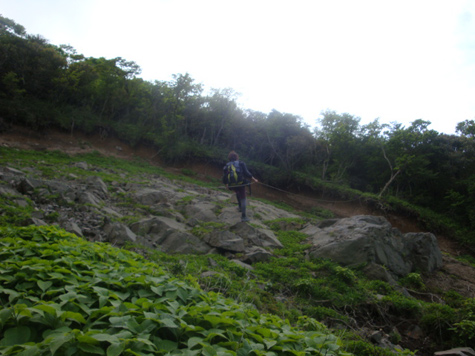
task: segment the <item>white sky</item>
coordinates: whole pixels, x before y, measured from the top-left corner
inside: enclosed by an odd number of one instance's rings
[[[0,14],[24,26],[29,34],[40,34],[55,45],[70,44],[85,56],[113,58],[120,57],[136,62],[142,69],[142,77],[147,80],[172,80],[172,74],[188,74],[206,88],[231,88],[241,94],[239,101],[242,107],[267,113],[272,109],[300,116],[313,128],[322,111],[328,109],[360,117],[363,125],[379,117],[381,122],[398,122],[406,125],[417,119],[432,121],[431,128],[444,133],[454,133],[457,122],[475,118],[475,1],[463,0],[238,0],[0,0]]]

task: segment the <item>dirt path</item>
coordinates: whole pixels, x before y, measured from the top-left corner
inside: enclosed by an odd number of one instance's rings
[[[71,134],[55,131],[51,131],[46,134],[41,134],[19,127],[14,127],[10,132],[0,134],[0,146],[37,150],[58,150],[68,154],[76,154],[97,151],[104,155],[127,159],[134,159],[138,157],[148,160],[151,164],[163,167],[154,150],[148,147],[142,147],[133,148],[114,138],[91,136],[78,133]],[[302,194],[287,192],[260,184],[253,184],[252,189],[253,196],[273,201],[283,202],[297,209],[305,210],[314,207],[330,210],[336,217],[348,217],[356,215],[384,215],[393,225],[404,233],[421,231],[416,222],[406,217],[383,213],[370,208],[360,201],[340,201],[323,197],[313,192],[306,192]],[[442,291],[455,290],[467,297],[475,297],[475,269],[468,265],[460,262],[449,256],[459,256],[463,250],[453,241],[443,236],[437,236],[440,248],[445,254],[443,272],[430,277],[425,283]],[[185,167],[164,167],[168,170],[177,173],[181,173],[182,168],[188,168],[197,173],[199,179],[221,179],[221,172],[219,168],[209,164],[193,164]]]

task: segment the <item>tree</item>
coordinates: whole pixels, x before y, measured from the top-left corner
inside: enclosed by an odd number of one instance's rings
[[[12,34],[22,37],[26,36],[26,32],[25,28],[21,25],[16,23],[14,20],[4,17],[0,15],[0,33],[2,32],[6,32]]]
[[[474,138],[475,136],[475,120],[466,120],[463,122],[461,122],[457,124],[456,128],[456,132],[457,132],[464,136]]]
[[[431,161],[434,152],[432,144],[439,134],[436,131],[427,129],[431,122],[418,119],[413,122],[407,129],[400,124],[394,124],[388,134],[388,141],[385,149],[387,154],[386,158],[392,168],[391,176],[380,195],[386,190],[391,183],[395,181],[397,176],[399,183],[400,192],[404,192],[406,197],[409,195],[412,196],[413,202],[417,202],[416,196],[421,197],[427,192],[427,186],[436,179],[437,173],[431,169]],[[412,194],[417,190],[417,195]]]
[[[332,180],[341,180],[347,174],[348,170],[355,162],[357,156],[359,139],[358,135],[360,128],[359,123],[361,119],[346,113],[342,114],[338,114],[334,111],[326,111],[322,113],[323,117],[319,121],[320,129],[316,128],[315,133],[318,140],[321,140],[322,144],[319,146],[323,149],[322,156],[325,157],[322,163],[322,179],[326,179],[329,175]]]

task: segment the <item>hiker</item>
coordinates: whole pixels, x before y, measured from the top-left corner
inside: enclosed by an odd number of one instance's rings
[[[245,163],[239,160],[239,155],[235,151],[231,151],[228,156],[229,161],[223,169],[223,182],[226,186],[227,189],[235,191],[239,207],[239,211],[242,213],[241,217],[241,221],[244,222],[250,221],[246,214],[246,207],[247,203],[246,194],[246,186],[250,184],[248,179],[252,179],[255,183],[259,181],[249,172]]]

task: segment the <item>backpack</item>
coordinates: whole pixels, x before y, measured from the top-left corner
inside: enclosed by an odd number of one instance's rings
[[[229,185],[228,186],[232,187],[233,186],[239,186],[244,184],[244,180],[239,162],[240,161],[233,161],[227,163],[224,169],[225,171],[225,183]]]

